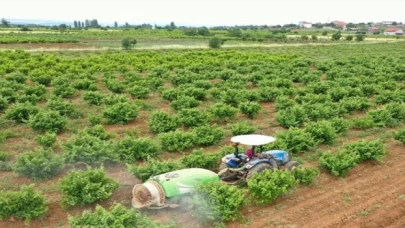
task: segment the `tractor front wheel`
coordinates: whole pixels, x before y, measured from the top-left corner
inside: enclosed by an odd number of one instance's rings
[[[295,168],[299,166],[299,163],[296,161],[290,161],[286,163],[285,168],[285,169],[290,170],[290,171],[295,169]]]
[[[246,179],[251,179],[249,178],[253,177],[254,173],[259,173],[267,169],[272,170],[273,170],[272,166],[270,164],[264,163],[260,163],[258,164],[249,170],[247,175]]]

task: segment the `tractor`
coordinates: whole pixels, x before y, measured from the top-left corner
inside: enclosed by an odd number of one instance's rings
[[[288,152],[281,150],[273,150],[263,151],[263,146],[273,142],[276,140],[274,137],[256,134],[242,135],[232,137],[231,141],[236,151],[232,154],[225,155],[222,159],[218,174],[220,178],[224,183],[231,184],[235,184],[242,180],[251,178],[254,173],[259,173],[267,169],[272,170],[283,169],[292,170],[300,164],[296,161],[292,161]],[[239,153],[239,146],[241,145],[252,146],[244,153]],[[259,153],[256,153],[257,147],[259,147],[258,149]]]

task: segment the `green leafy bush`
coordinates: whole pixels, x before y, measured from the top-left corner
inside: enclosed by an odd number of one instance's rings
[[[360,161],[367,160],[375,160],[379,161],[380,160],[385,156],[386,152],[385,146],[383,142],[380,140],[376,140],[370,141],[363,140],[348,144],[347,144],[343,147],[347,150],[360,155]]]
[[[240,208],[247,203],[246,198],[246,191],[233,186],[223,184],[219,182],[211,182],[211,183],[200,186],[194,189],[191,193],[192,198],[192,202],[195,206],[193,211],[193,215],[196,216],[204,221],[232,221],[237,219],[240,214]]]
[[[222,46],[223,42],[223,40],[221,38],[217,37],[213,36],[215,37],[212,37],[209,41],[209,47],[212,48],[220,48]]]
[[[356,166],[360,159],[360,155],[357,153],[345,150],[341,150],[336,153],[327,152],[322,154],[320,158],[319,159],[319,166],[327,170],[336,176],[340,176],[342,177],[346,176],[349,171]]]
[[[28,77],[24,74],[20,72],[14,72],[12,73],[11,73],[5,76],[5,79],[9,81],[13,81],[18,83],[23,84],[26,82],[27,78]]]
[[[62,146],[64,154],[64,158],[66,162],[74,162],[81,161],[91,163],[98,162],[102,162],[108,160],[116,160],[116,154],[112,152],[111,145],[110,143],[99,138],[88,134],[80,134],[72,137],[64,144]]]
[[[6,99],[1,96],[0,97],[0,113],[3,113],[8,107],[8,103],[7,99]]]
[[[287,131],[278,133],[276,138],[278,139],[272,146],[275,148],[280,149],[284,149],[289,152],[292,153],[299,153],[307,151],[315,146],[315,141],[310,133],[309,133],[302,129],[295,128],[291,128]]]
[[[39,112],[39,110],[37,107],[30,103],[17,103],[7,110],[5,114],[5,117],[10,120],[14,120],[18,123],[23,123],[28,122],[29,119],[33,116]]]
[[[48,102],[47,108],[54,111],[57,111],[60,115],[65,116],[70,116],[72,115],[74,111],[74,107],[73,104],[65,102],[60,98],[56,98],[49,101]]]
[[[115,123],[121,124],[125,124],[134,119],[138,116],[139,107],[135,103],[125,102],[121,102],[113,105],[109,107],[104,110],[103,114],[107,119],[109,124],[117,124]]]
[[[192,130],[192,133],[196,136],[195,140],[196,144],[207,146],[213,145],[220,141],[224,138],[225,134],[225,132],[223,129],[207,125],[203,126],[197,127]]]
[[[349,123],[349,122],[341,118],[332,118],[334,119],[330,119],[329,121],[337,134],[340,134],[346,132],[348,129],[350,124]]]
[[[139,179],[144,182],[153,176],[185,168],[181,163],[177,161],[172,162],[174,161],[159,162],[155,160],[151,159],[152,160],[149,160],[147,164],[142,166],[135,165],[131,165],[127,164],[127,167],[130,172]]]
[[[39,217],[47,213],[48,209],[47,204],[47,200],[42,196],[40,192],[34,190],[34,185],[30,185],[28,186],[24,185],[20,187],[20,191],[0,191],[0,220],[4,220],[10,217],[16,217],[30,221],[31,219]]]
[[[297,180],[302,184],[312,184],[317,176],[319,176],[320,172],[317,168],[313,167],[311,167],[297,166],[292,172],[296,180]]]
[[[280,125],[286,128],[294,127],[298,127],[302,125],[308,118],[305,111],[302,107],[298,106],[294,106],[283,110],[281,110],[277,112],[276,117],[277,121],[281,124]]]
[[[202,149],[197,149],[199,150],[194,150],[191,154],[184,156],[180,159],[180,162],[184,167],[189,168],[201,168],[206,169],[213,170],[217,168],[221,157],[219,154],[213,153],[207,153]]]
[[[93,212],[87,210],[83,211],[82,216],[69,216],[69,223],[70,227],[74,228],[79,227],[118,227],[125,228],[144,227],[148,227],[155,228],[160,227],[159,225],[148,218],[148,217],[133,209],[127,209],[122,205],[118,203],[111,206],[109,210],[107,210],[99,205],[98,204]]]
[[[244,114],[248,116],[249,118],[253,118],[258,114],[261,109],[261,107],[259,103],[255,102],[244,102],[246,103],[241,103],[239,107],[240,107],[240,111]]]
[[[172,131],[176,129],[178,125],[178,123],[177,119],[173,118],[163,111],[158,110],[160,111],[154,111],[150,116],[148,123],[150,130],[156,133],[162,133]]]
[[[194,108],[195,109],[184,109],[180,111],[177,117],[178,121],[183,124],[189,127],[195,127],[208,124],[209,120],[209,119],[208,115],[204,112]]]
[[[103,102],[105,96],[106,95],[98,91],[85,91],[82,96],[83,100],[86,101],[91,104],[96,105],[101,105]]]
[[[111,196],[113,191],[119,187],[119,184],[112,179],[106,177],[104,171],[101,167],[100,169],[89,169],[85,171],[72,171],[68,173],[65,177],[60,180],[60,189],[62,193],[62,200],[61,202],[63,206],[67,207],[79,205],[84,205],[95,202],[107,199]]]
[[[231,124],[231,129],[232,133],[234,136],[239,135],[251,134],[255,132],[258,128],[257,126],[253,125],[254,124],[248,121],[243,121],[236,123],[232,125]]]
[[[367,115],[371,118],[372,118],[374,122],[377,126],[384,127],[393,127],[397,125],[398,123],[398,121],[394,119],[389,111],[385,109],[380,109],[376,110],[371,110],[367,112]]]
[[[37,180],[41,180],[48,179],[52,177],[58,173],[61,169],[63,165],[63,159],[58,155],[54,154],[52,150],[37,149],[36,151],[27,152],[17,156],[16,162],[14,166],[14,171],[23,176],[26,176],[32,179]]]
[[[57,132],[65,128],[67,124],[67,119],[59,114],[59,112],[50,110],[43,110],[39,112],[28,121],[30,125],[34,130],[41,131]]]
[[[56,141],[56,135],[55,133],[51,133],[47,132],[43,135],[40,135],[35,138],[35,140],[37,143],[45,148],[50,148]]]
[[[253,198],[255,203],[259,205],[267,204],[275,200],[280,195],[288,193],[288,191],[299,182],[294,178],[294,175],[290,172],[279,170],[273,170],[275,171],[268,170],[264,170],[263,172],[252,175],[254,176],[248,180],[248,187],[250,192],[250,196]]]
[[[128,90],[129,94],[136,98],[140,99],[144,99],[148,98],[150,91],[150,89],[146,87],[140,86],[136,86],[136,85],[129,89]]]
[[[40,84],[45,86],[49,86],[50,85],[52,80],[52,76],[50,75],[31,75],[30,77],[31,81],[36,82]]]
[[[171,102],[170,106],[175,110],[180,110],[189,108],[193,108],[199,106],[202,102],[197,100],[193,97],[187,96],[182,96],[177,99]]]
[[[123,83],[119,80],[115,78],[105,78],[107,79],[103,79],[103,81],[106,87],[111,91],[115,93],[123,93],[125,89],[125,87]]]
[[[226,120],[235,118],[236,114],[238,111],[237,109],[232,107],[232,106],[222,103],[216,103],[216,104],[212,106],[209,110],[209,111],[214,118],[219,121],[224,121]]]
[[[127,162],[134,162],[138,160],[139,159],[143,159],[143,160],[149,157],[153,157],[157,155],[160,151],[160,149],[152,139],[148,138],[142,138],[134,139],[130,137],[127,137],[115,143],[114,150],[118,155],[120,159],[121,160]]]
[[[400,130],[394,133],[394,139],[395,139],[403,143],[404,145],[405,143],[405,130]]]
[[[196,141],[196,135],[193,133],[189,132],[185,132],[178,130],[172,132],[162,133],[158,135],[158,138],[161,144],[163,150],[172,151],[182,151],[195,145]]]
[[[114,135],[110,133],[108,133],[102,125],[96,125],[89,128],[87,127],[80,131],[79,134],[80,135],[89,135],[94,136],[102,140],[106,140],[110,139],[114,137]]]
[[[365,117],[360,117],[351,119],[351,120],[350,124],[351,128],[358,129],[369,129],[375,127],[376,125],[371,117],[367,116]]]
[[[333,142],[333,141],[337,136],[335,129],[329,121],[319,121],[317,122],[312,122],[306,125],[305,127],[305,131],[311,134],[315,141],[316,141],[321,144],[322,143],[327,143],[329,144]]]

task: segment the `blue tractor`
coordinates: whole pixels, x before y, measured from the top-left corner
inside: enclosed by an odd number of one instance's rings
[[[250,135],[240,135],[231,138],[231,142],[235,148],[235,152],[233,154],[229,154],[223,157],[218,174],[222,181],[229,184],[237,183],[241,180],[251,178],[254,173],[259,173],[267,169],[271,170],[282,169],[291,170],[299,165],[299,163],[291,160],[288,152],[281,150],[273,150],[263,151],[263,145],[265,145],[274,142],[276,139],[270,136],[252,134]],[[239,145],[245,145],[252,147],[244,153],[239,153]],[[259,154],[254,152],[258,150]]]

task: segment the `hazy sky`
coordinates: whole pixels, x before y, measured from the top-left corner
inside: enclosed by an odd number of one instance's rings
[[[131,24],[153,23],[160,24],[167,24],[173,21],[178,25],[204,25],[208,26],[219,25],[230,25],[265,24],[269,25],[295,23],[305,20],[313,23],[340,20],[348,22],[369,22],[390,21],[405,22],[405,0],[233,0],[111,0],[0,0],[0,18],[15,19],[40,19],[70,21],[98,18],[99,23],[111,23],[117,20],[120,24],[127,22]]]

